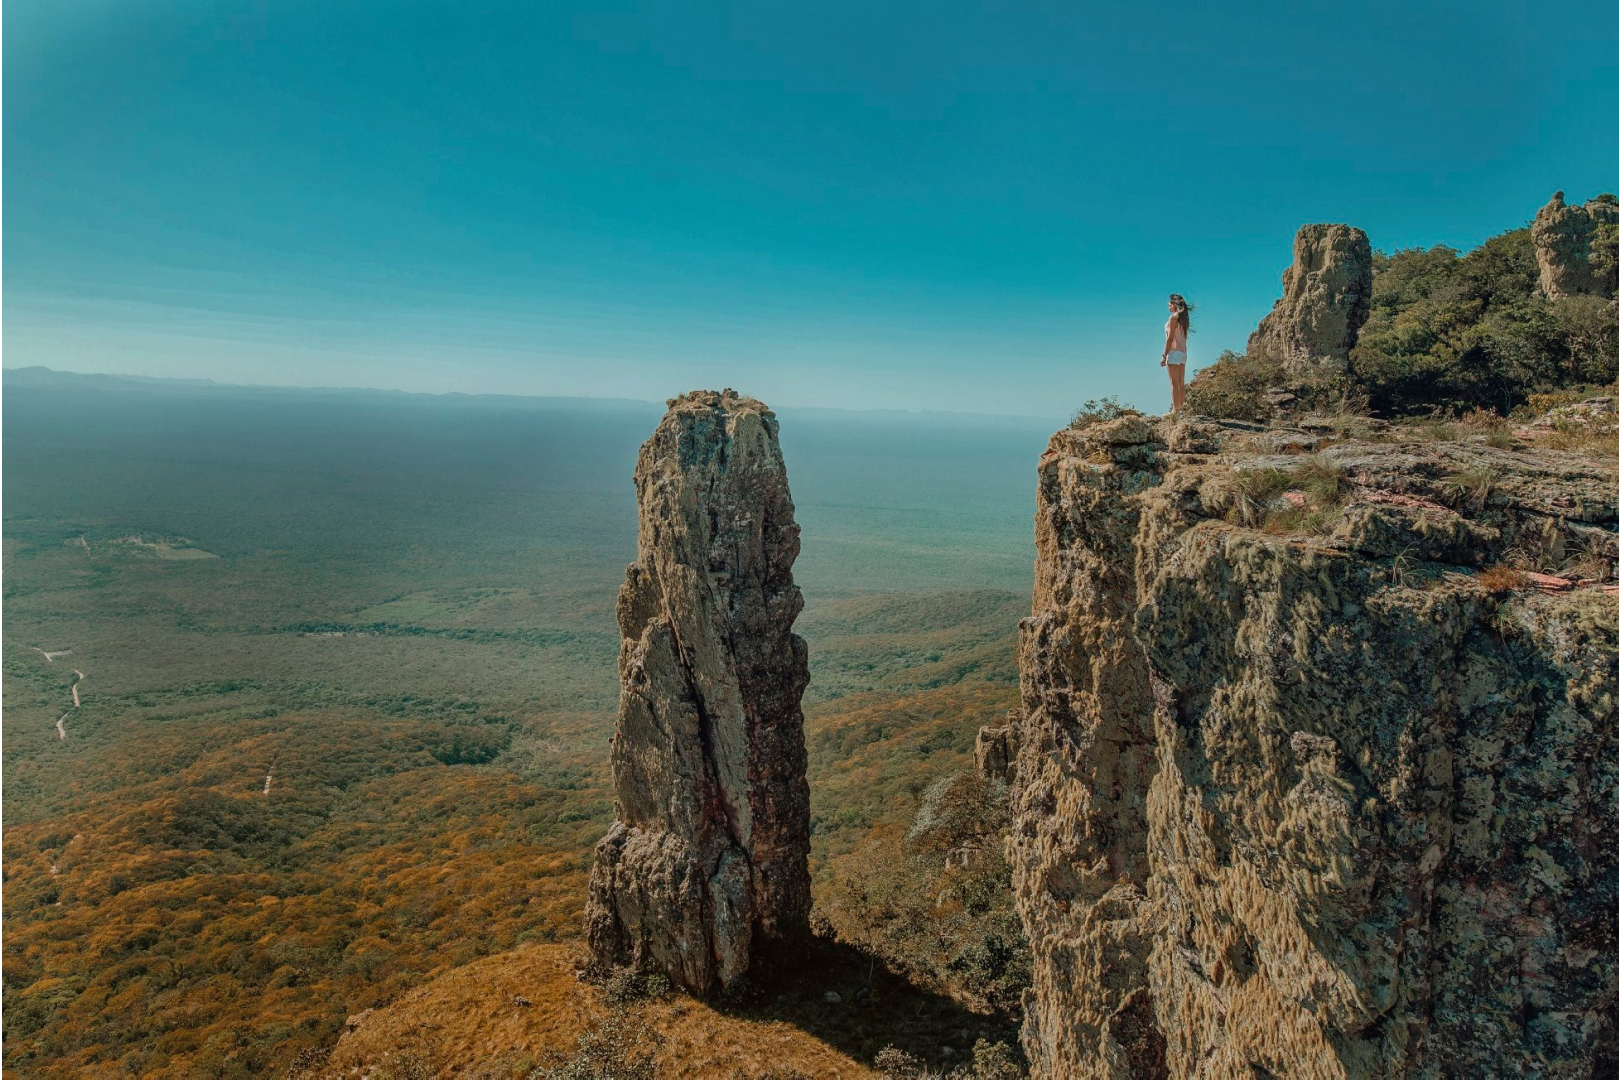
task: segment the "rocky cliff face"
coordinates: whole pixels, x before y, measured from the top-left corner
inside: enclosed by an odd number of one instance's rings
[[[679,985],[699,994],[736,981],[760,946],[802,934],[810,908],[808,795],[801,697],[808,679],[806,645],[790,629],[803,604],[791,573],[800,540],[772,414],[762,403],[727,392],[693,392],[671,401],[666,416],[641,452],[635,474],[640,514],[638,552],[619,595],[621,699],[612,752],[617,821],[597,849],[586,916],[587,942],[598,963],[661,970]]]
[[[1363,230],[1340,224],[1314,224],[1301,227],[1294,241],[1294,262],[1283,274],[1283,295],[1248,340],[1247,355],[1313,366],[1341,369],[1347,365],[1349,352],[1369,315],[1372,291],[1372,261],[1369,241]]]
[[[1010,860],[1034,960],[1034,989],[1026,998],[1025,1046],[1038,1077],[1614,1075],[1616,984],[1616,606],[1601,584],[1614,581],[1615,471],[1558,454],[1494,449],[1481,442],[1349,441],[1327,446],[1319,429],[1278,434],[1242,424],[1129,418],[1056,434],[1039,473],[1035,610],[1021,626],[1022,711],[1010,733],[987,733],[985,753],[1016,746]],[[1559,559],[1585,549],[1598,578],[1547,596],[1494,564],[1512,558]]]
[[[1537,214],[1530,230],[1539,266],[1541,290],[1550,300],[1575,295],[1596,295],[1611,298],[1616,296],[1616,229],[1620,219],[1620,209],[1612,195],[1592,199],[1583,206],[1567,205],[1561,190]]]

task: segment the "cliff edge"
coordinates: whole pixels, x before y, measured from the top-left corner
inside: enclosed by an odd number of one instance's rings
[[[1318,429],[1131,416],[1055,434],[1039,471],[1034,612],[1021,626],[1022,713],[986,740],[1016,751],[1009,858],[1035,968],[1022,1039],[1037,1077],[1614,1075],[1616,983],[1615,468],[1566,454],[1388,432],[1358,439]],[[1540,580],[1507,564],[1563,570]]]
[[[702,994],[737,981],[761,944],[804,935],[810,909],[808,792],[801,698],[808,680],[806,645],[790,629],[804,602],[791,574],[800,542],[773,414],[760,402],[728,392],[693,392],[671,401],[667,414],[641,451],[635,473],[639,510],[638,560],[629,567],[619,600],[621,698],[612,751],[617,821],[597,848],[586,914],[587,942],[598,964],[661,971],[687,990]]]

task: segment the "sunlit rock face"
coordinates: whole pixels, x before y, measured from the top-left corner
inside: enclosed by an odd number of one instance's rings
[[[1295,238],[1293,264],[1283,273],[1283,295],[1248,340],[1247,355],[1286,361],[1304,368],[1344,369],[1359,332],[1371,313],[1372,255],[1367,235],[1360,229],[1341,224],[1312,224],[1301,227]]]
[[[587,942],[598,964],[664,972],[677,984],[699,995],[736,982],[761,947],[805,934],[810,910],[808,789],[801,698],[808,680],[806,644],[790,629],[803,604],[791,572],[800,543],[773,413],[760,402],[728,392],[694,392],[672,400],[663,421],[642,449],[634,475],[639,508],[638,555],[619,594],[621,698],[612,754],[617,821],[597,848],[586,915]]]
[[[1540,288],[1550,300],[1579,295],[1594,295],[1609,298],[1616,297],[1616,234],[1620,219],[1620,208],[1613,195],[1599,196],[1582,205],[1568,205],[1561,190],[1537,214],[1530,228],[1540,272]]]
[[[1002,747],[1015,747],[1009,858],[1034,967],[1022,1039],[1037,1078],[1615,1076],[1616,919],[1616,653],[1614,468],[1552,451],[1496,449],[1482,442],[1335,442],[1309,458],[1281,453],[1251,425],[1129,417],[1055,435],[1038,471],[1036,589],[1020,638],[1022,706],[1007,733],[993,729],[980,739],[986,766],[999,771]],[[1598,578],[1559,584],[1557,594],[1493,583],[1513,551],[1553,560],[1578,546],[1597,552]],[[1335,483],[1333,511],[1290,533],[1290,505],[1315,496],[1324,475]],[[1283,476],[1303,489],[1262,494],[1249,476]],[[1490,475],[1492,487],[1458,498],[1456,476]]]

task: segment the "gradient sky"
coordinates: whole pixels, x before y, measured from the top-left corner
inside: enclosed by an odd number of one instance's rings
[[[1061,417],[1082,400],[1110,393],[1155,410],[1169,401],[1157,360],[1167,291],[1195,302],[1194,366],[1242,342],[1277,294],[1295,228],[1312,220],[1361,225],[1379,248],[1472,244],[1528,220],[1556,188],[1578,201],[1617,186],[1616,13],[1612,1],[1543,7],[1518,3],[987,4],[983,3],[434,3],[346,0],[205,3],[182,0],[11,0],[4,5],[4,364],[253,383],[658,398],[701,385],[732,385],[777,404],[989,411]]]

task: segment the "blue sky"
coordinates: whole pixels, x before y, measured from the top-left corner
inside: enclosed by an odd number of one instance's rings
[[[1109,5],[947,3],[447,3],[12,0],[4,6],[4,364],[280,384],[659,398],[700,385],[734,385],[774,403],[1066,415],[1081,400],[1111,393],[1156,410],[1169,400],[1157,361],[1167,291],[1195,301],[1194,365],[1236,347],[1276,297],[1294,229],[1308,221],[1350,221],[1382,248],[1473,243],[1525,222],[1556,188],[1579,200],[1616,187],[1616,15],[1613,3],[1439,5],[1425,2]]]

